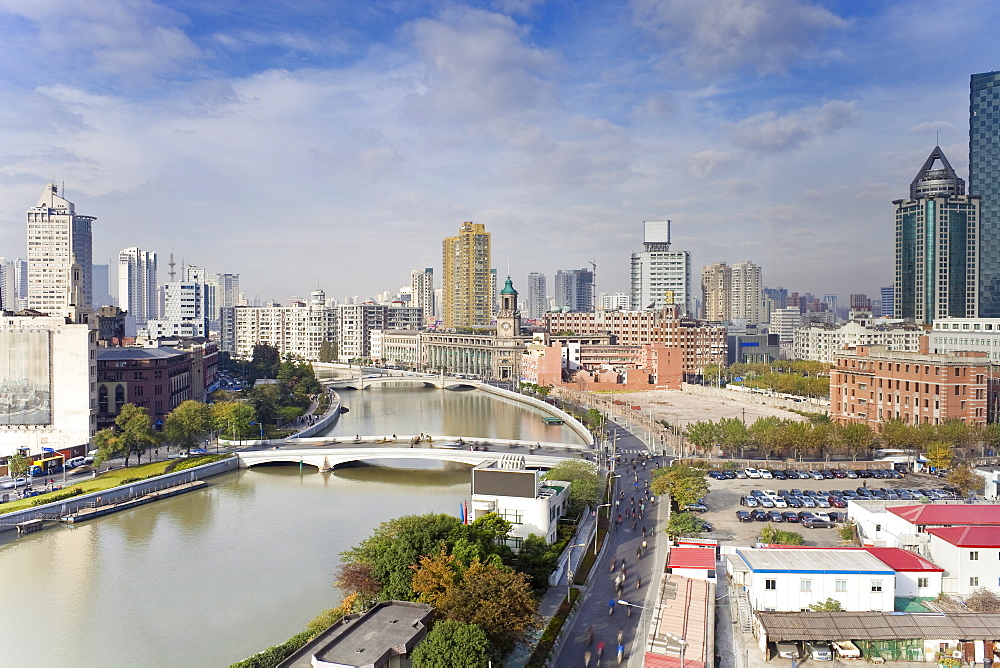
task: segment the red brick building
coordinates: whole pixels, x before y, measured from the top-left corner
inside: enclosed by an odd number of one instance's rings
[[[123,404],[130,403],[145,407],[154,423],[161,420],[182,401],[195,398],[192,387],[192,354],[167,347],[144,348],[136,347],[114,347],[97,349],[97,429],[112,425]]]
[[[968,424],[986,424],[988,416],[988,399],[992,382],[991,365],[985,352],[962,352],[949,355],[890,351],[882,346],[859,346],[838,354],[830,374],[831,417],[838,422],[866,422],[875,429],[883,420],[898,418],[909,424],[927,423],[936,424],[953,419],[959,419]]]
[[[614,344],[628,346],[640,346],[646,344],[660,344],[669,349],[680,350],[682,371],[685,375],[698,376],[707,365],[727,365],[727,331],[724,326],[708,325],[696,320],[680,317],[675,307],[657,311],[606,311],[562,313],[549,313],[544,316],[547,330],[555,337],[564,332],[571,332],[576,335],[610,334]]]
[[[521,367],[523,380],[542,386],[570,386],[587,391],[637,391],[647,389],[680,389],[683,377],[680,351],[657,344],[647,344],[639,346],[609,345],[575,345],[558,341],[530,344],[523,356]]]

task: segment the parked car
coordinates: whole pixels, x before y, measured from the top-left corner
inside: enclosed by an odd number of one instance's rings
[[[760,478],[765,479],[772,479],[773,475],[770,470],[764,469],[759,469],[758,472]]]
[[[726,478],[725,474],[720,471],[709,471],[708,476],[716,480],[725,480]]]
[[[846,478],[846,473],[841,469],[833,469],[832,471],[834,475],[835,478]]]
[[[763,510],[758,508],[750,512],[750,514],[754,521],[759,521],[764,522],[769,521],[769,514]]]
[[[747,475],[745,471],[746,470],[737,470],[734,472],[737,479],[747,479]]]
[[[743,510],[739,510],[735,512],[737,517],[740,522],[752,522],[754,521],[749,512]]]
[[[755,508],[759,506],[757,498],[752,496],[741,497],[741,504],[749,508]]]
[[[811,473],[811,477],[815,480],[820,480],[824,479],[824,478],[823,474],[819,471],[812,471]]]
[[[829,496],[828,501],[829,505],[835,508],[846,508],[847,506],[846,502],[845,502],[839,498],[834,496]]]
[[[803,505],[802,501],[798,497],[790,496],[786,496],[784,498],[789,508],[801,508]]]
[[[802,526],[810,529],[823,528],[831,528],[835,525],[831,522],[821,520],[817,518],[810,519],[801,521]]]
[[[836,511],[832,511],[827,513],[830,518],[832,522],[840,523],[845,522],[847,518],[847,514],[843,512]]]
[[[782,515],[786,522],[795,523],[799,522],[799,517],[795,511],[786,511],[782,513]]]
[[[855,479],[858,477],[857,473],[853,470],[845,470],[845,474],[846,478],[851,479]]]
[[[786,475],[783,471],[779,470],[771,470],[771,474],[774,479],[784,480],[786,479]]]
[[[824,512],[817,512],[813,515],[818,519],[829,522],[831,521],[829,514]]]
[[[771,497],[763,496],[758,497],[759,504],[762,508],[766,508],[770,509],[775,507],[774,503]]]
[[[796,660],[802,658],[797,643],[789,642],[778,642],[776,645],[776,653],[780,658]]]
[[[787,508],[788,504],[783,497],[776,496],[772,498],[773,505],[774,503],[775,508]]]
[[[797,513],[800,520],[804,521],[816,518],[813,512],[807,511],[801,511]]]
[[[775,522],[784,522],[784,518],[781,512],[776,510],[773,510],[768,513],[770,521]]]
[[[748,478],[756,479],[760,479],[762,474],[756,469],[751,468],[747,468],[743,471]]]
[[[833,661],[833,651],[829,641],[807,641],[805,644],[805,652],[813,661]]]
[[[687,511],[703,513],[709,511],[706,505],[702,503],[693,503],[685,506],[682,510]]]
[[[737,477],[737,472],[732,470],[724,470],[723,473],[726,479],[736,479]]]

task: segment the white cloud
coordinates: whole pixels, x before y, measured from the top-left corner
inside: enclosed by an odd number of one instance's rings
[[[699,74],[724,74],[748,70],[763,73],[781,72],[817,50],[817,43],[828,30],[846,28],[847,22],[821,6],[801,0],[631,0],[636,24],[653,37],[669,56]]]
[[[738,146],[759,153],[780,153],[796,149],[808,140],[833,133],[856,122],[859,117],[856,101],[832,100],[820,107],[805,107],[781,116],[774,112],[761,113],[734,124],[729,134],[730,140]]]
[[[693,154],[689,159],[689,167],[692,174],[700,178],[705,178],[714,172],[718,169],[739,165],[741,161],[735,154],[727,152],[709,149]]]

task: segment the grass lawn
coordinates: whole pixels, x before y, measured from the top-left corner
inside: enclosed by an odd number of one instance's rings
[[[0,505],[0,515],[32,507],[35,501],[70,489],[81,488],[83,494],[100,491],[120,486],[123,480],[130,478],[143,478],[163,474],[170,465],[175,463],[175,459],[150,463],[144,465],[118,469],[102,474],[96,478],[90,478],[68,485],[64,488],[52,493],[43,494],[25,499],[17,500]],[[58,480],[58,475],[50,477],[54,480]]]

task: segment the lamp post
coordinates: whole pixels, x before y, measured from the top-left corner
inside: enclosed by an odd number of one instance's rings
[[[567,577],[567,603],[570,603],[570,592],[573,585],[573,581],[574,575],[572,557],[573,559],[573,550],[578,547],[586,547],[586,543],[582,544],[571,545],[567,565],[568,572]]]

